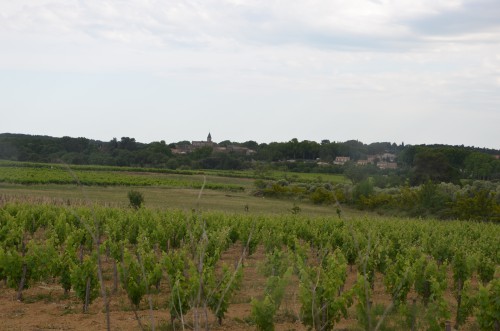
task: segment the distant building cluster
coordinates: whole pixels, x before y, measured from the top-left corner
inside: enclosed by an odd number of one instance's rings
[[[209,133],[206,141],[192,141],[191,144],[187,143],[188,144],[176,144],[176,148],[172,149],[172,153],[177,154],[187,154],[192,152],[198,149],[206,147],[212,148],[214,153],[236,153],[246,155],[252,155],[256,153],[254,150],[244,147],[233,145],[223,146],[219,146],[214,142],[212,140],[211,133]]]
[[[396,169],[397,167],[396,159],[396,155],[391,153],[385,153],[381,154],[373,155],[368,155],[366,160],[357,160],[356,164],[361,166],[371,164],[376,164],[378,168],[383,169]],[[350,157],[342,156],[337,156],[333,162],[333,164],[338,165],[343,165],[350,161]],[[323,163],[325,162],[320,162]]]
[[[350,157],[341,156],[337,156],[334,161],[333,163],[336,165],[343,165],[348,162],[350,161]]]
[[[214,153],[236,153],[242,155],[253,155],[257,152],[248,148],[235,145],[220,146],[216,143],[212,141],[211,133],[209,133],[206,140],[180,143],[176,144],[174,149],[172,149],[172,153],[177,154],[188,154],[202,148],[211,148]],[[357,160],[355,164],[361,166],[370,164],[374,164],[381,169],[397,169],[396,155],[391,153],[382,153],[375,155],[368,155],[366,159],[361,160]],[[351,161],[351,158],[347,156],[337,156],[333,162],[334,165],[343,165]],[[317,166],[328,166],[332,163],[322,161],[317,158]],[[294,162],[297,160],[287,160],[287,162]]]

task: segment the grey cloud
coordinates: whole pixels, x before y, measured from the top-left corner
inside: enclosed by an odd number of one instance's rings
[[[475,33],[494,28],[500,28],[500,3],[496,0],[473,0],[465,3],[460,9],[451,11],[446,11],[430,16],[407,22],[408,26],[418,33],[428,35],[456,35],[468,33]]]

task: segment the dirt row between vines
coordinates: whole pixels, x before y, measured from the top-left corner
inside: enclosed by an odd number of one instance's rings
[[[106,321],[103,302],[99,297],[91,304],[89,313],[82,314],[82,304],[71,291],[69,297],[65,297],[62,288],[56,283],[50,284],[38,283],[23,292],[24,302],[16,302],[16,292],[2,284],[0,286],[0,330],[106,330]],[[251,321],[251,298],[261,298],[264,292],[266,278],[258,272],[258,266],[264,260],[265,254],[263,248],[259,247],[255,253],[244,260],[244,274],[241,287],[230,304],[222,326],[218,325],[213,315],[209,312],[209,329],[214,330],[255,330],[256,328]],[[300,304],[298,296],[298,280],[295,275],[288,286],[283,302],[277,315],[275,327],[277,331],[298,330],[307,330],[300,321]],[[120,288],[118,293],[110,296],[110,317],[112,330],[140,330],[125,291]],[[164,280],[158,294],[151,294],[154,309],[153,317],[157,330],[172,330],[168,308],[168,289]],[[382,277],[377,274],[373,296],[374,304],[388,306],[391,298],[385,293]],[[335,330],[359,330],[354,307],[350,307],[347,319],[343,319],[335,325]],[[242,250],[241,244],[236,244],[223,254],[220,262],[234,266],[240,258]],[[150,325],[151,317],[147,298],[144,298],[140,308],[139,315],[144,324]],[[112,269],[110,261],[104,263],[106,285],[108,289],[112,289]],[[345,289],[351,288],[356,281],[357,269],[353,266],[349,271]],[[193,316],[191,311],[185,317],[186,329],[191,329]],[[454,299],[449,289],[445,298],[453,306]],[[475,325],[470,322],[462,329],[473,330]],[[176,330],[182,330],[182,324],[176,324]],[[414,293],[410,293],[409,300],[416,297]]]

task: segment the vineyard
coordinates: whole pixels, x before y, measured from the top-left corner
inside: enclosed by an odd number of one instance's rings
[[[246,330],[441,330],[500,330],[500,226],[490,223],[379,218],[334,216],[318,218],[301,215],[261,216],[250,214],[170,210],[60,206],[40,204],[4,203],[0,210],[0,290],[2,327],[8,329],[58,329],[215,330],[241,329]],[[50,320],[43,315],[49,308],[29,314],[29,306],[50,302]],[[19,301],[10,311],[4,303]]]
[[[15,174],[14,178],[4,174],[1,181],[11,182],[15,180],[21,182],[28,182],[28,177],[32,177],[33,169],[51,169],[53,174],[57,173],[59,177],[55,182],[68,182],[68,170],[70,169],[74,172],[94,172],[133,174],[151,174],[180,175],[176,178],[189,178],[198,175],[202,175],[233,178],[279,180],[285,177],[290,181],[301,182],[319,182],[344,183],[349,181],[342,175],[338,174],[320,173],[293,173],[268,169],[244,170],[178,170],[159,168],[129,167],[88,165],[68,165],[57,163],[44,163],[24,162],[0,160],[0,170],[9,169],[9,174]],[[32,183],[39,184],[43,182],[32,179]],[[122,184],[131,185],[135,183],[126,181]],[[36,179],[40,179],[44,177],[36,176]],[[31,168],[31,172],[27,170]]]
[[[150,186],[176,188],[187,188],[200,189],[203,183],[199,176],[145,172],[135,172],[115,171],[104,168],[99,170],[85,169],[72,169],[61,167],[42,167],[30,166],[22,167],[5,165],[0,168],[0,182],[29,185],[38,184],[42,185],[49,184],[74,184],[77,182],[83,185],[90,186]],[[244,187],[240,185],[211,182],[209,179],[205,186],[208,189],[216,190],[239,191],[243,191]]]

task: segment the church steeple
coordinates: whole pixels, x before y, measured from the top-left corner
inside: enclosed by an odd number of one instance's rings
[[[211,143],[212,142],[212,138],[210,132],[209,133],[207,138],[207,142]]]

